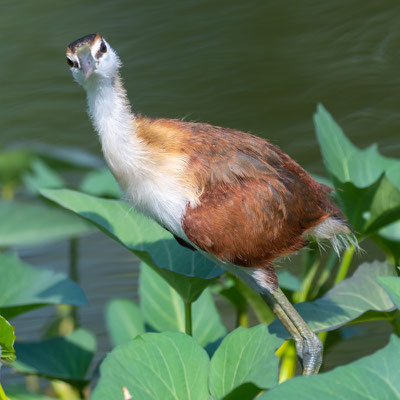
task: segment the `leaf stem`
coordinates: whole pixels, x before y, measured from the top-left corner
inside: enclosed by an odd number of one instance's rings
[[[185,333],[188,335],[192,336],[192,302],[188,301],[184,301],[185,317]]]
[[[400,312],[397,312],[394,319],[391,322],[391,323],[396,334],[400,337]]]
[[[308,272],[303,280],[300,291],[295,292],[293,296],[293,298],[296,303],[298,302],[302,302],[307,300],[311,287],[316,275],[319,268],[320,262],[320,258],[316,257],[313,261],[310,268],[309,268]]]
[[[5,393],[1,384],[0,382],[0,400],[8,400],[8,399]]]
[[[74,281],[75,283],[79,283],[78,255],[78,238],[71,238],[69,241],[69,275],[70,279]],[[78,310],[76,306],[71,306],[71,310],[70,312],[72,319],[74,328],[78,328],[79,324]]]
[[[281,358],[281,363],[279,373],[279,384],[295,376],[296,372],[297,363],[297,359],[296,348],[293,340],[287,340],[284,344],[279,350],[283,349],[280,356]]]
[[[249,320],[248,313],[246,307],[244,307],[237,311],[237,326],[241,326],[247,328],[249,327]]]
[[[327,262],[325,264],[316,282],[313,286],[312,294],[310,295],[311,299],[313,299],[317,297],[320,290],[325,284],[329,278],[332,271],[335,265],[337,260],[337,256],[335,252],[333,251],[332,251]]]
[[[340,264],[334,283],[335,286],[337,284],[346,278],[355,250],[354,246],[350,245],[346,250],[344,253],[342,261]]]

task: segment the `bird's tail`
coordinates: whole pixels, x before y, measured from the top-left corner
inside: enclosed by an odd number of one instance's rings
[[[352,246],[357,252],[361,251],[356,237],[349,227],[346,221],[340,217],[330,216],[314,227],[310,233],[310,235],[314,237],[321,248],[323,248],[326,240],[330,241],[332,247],[339,257],[343,250]]]

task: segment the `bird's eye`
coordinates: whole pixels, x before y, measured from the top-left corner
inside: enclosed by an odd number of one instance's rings
[[[103,41],[100,46],[100,50],[102,53],[106,53],[107,51],[107,47],[105,43]]]
[[[74,66],[74,62],[68,57],[67,58],[67,63],[69,67],[73,67]]]

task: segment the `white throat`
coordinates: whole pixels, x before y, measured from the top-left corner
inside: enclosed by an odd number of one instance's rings
[[[103,79],[95,77],[85,85],[88,101],[89,113],[95,129],[99,135],[104,156],[109,166],[118,179],[123,178],[126,173],[123,160],[130,159],[131,155],[135,158],[140,155],[131,154],[133,150],[141,148],[135,143],[136,135],[135,117],[131,109],[127,97],[118,74],[114,79]],[[119,182],[124,187],[126,182]]]
[[[153,157],[146,144],[142,142],[137,133],[135,117],[131,110],[127,96],[118,75],[114,80],[95,78],[83,84],[87,92],[89,114],[95,128],[99,135],[105,160],[125,193],[127,199],[140,212],[154,219],[178,236],[185,237],[181,225],[182,217],[189,199],[183,194],[184,190],[179,190],[180,183],[173,171],[182,171],[185,163],[181,160],[169,160],[171,175],[166,175],[160,165],[155,164]]]

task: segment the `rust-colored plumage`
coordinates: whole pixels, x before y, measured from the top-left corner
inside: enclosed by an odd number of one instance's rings
[[[290,254],[302,248],[308,243],[304,235],[329,217],[344,218],[337,206],[329,198],[330,188],[315,181],[309,174],[287,155],[264,139],[240,131],[203,124],[163,119],[153,120],[139,117],[137,135],[153,148],[155,156],[160,158],[178,155],[185,155],[187,159],[187,168],[183,177],[194,193],[199,193],[194,206],[188,204],[182,223],[183,229],[189,240],[203,250],[214,255],[220,259],[240,266],[265,268],[271,266],[274,259]]]

